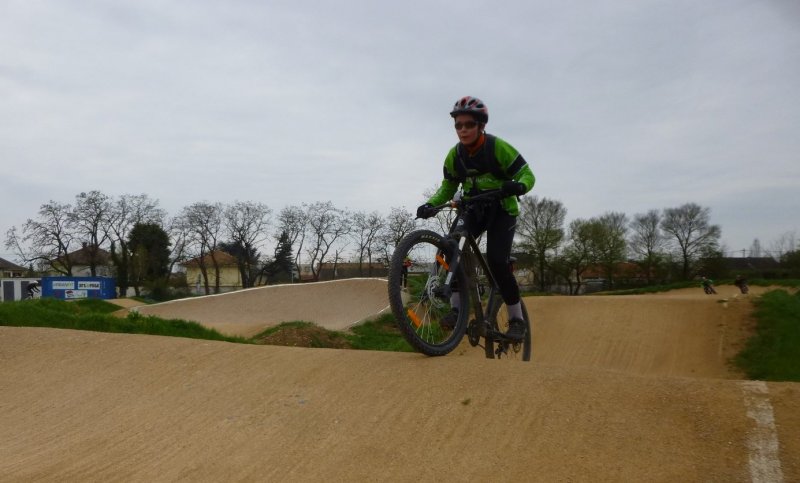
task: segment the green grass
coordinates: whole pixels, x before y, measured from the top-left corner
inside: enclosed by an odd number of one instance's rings
[[[270,328],[253,337],[253,341],[288,345],[299,345],[322,348],[344,348],[366,350],[409,352],[414,351],[402,336],[396,326],[394,317],[390,314],[385,314],[377,318],[352,327],[350,331],[335,331],[326,329],[309,322],[299,321],[286,322]]]
[[[756,336],[749,339],[743,351],[736,356],[734,361],[745,373],[751,379],[774,381],[800,381],[800,292],[793,295],[783,290],[773,290],[764,294],[755,301],[756,309],[754,313],[757,320]]]
[[[246,338],[224,336],[215,330],[206,328],[199,324],[180,320],[168,320],[132,313],[125,318],[115,317],[110,313],[121,309],[119,306],[97,299],[84,299],[70,302],[50,298],[0,303],[0,326],[33,327],[44,327],[116,333],[147,334],[246,343]]]
[[[396,328],[392,314],[385,314],[376,319],[354,327],[349,332],[328,330],[308,322],[288,322],[271,328],[252,338],[226,336],[213,329],[207,328],[198,323],[181,320],[163,319],[153,316],[144,316],[134,312],[123,318],[110,315],[121,308],[118,306],[100,299],[85,299],[68,302],[51,298],[42,298],[34,300],[0,303],[0,326],[31,327],[43,327],[115,333],[146,334],[243,343],[258,344],[281,332],[307,347],[342,347],[365,350],[400,351],[413,351]]]
[[[375,319],[356,326],[351,329],[352,333],[347,335],[354,349],[376,350],[406,352],[413,352],[413,349],[403,337],[396,325],[394,316],[390,314],[385,314]]]

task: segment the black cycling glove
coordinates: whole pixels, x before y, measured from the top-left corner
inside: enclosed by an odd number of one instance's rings
[[[419,218],[426,219],[436,215],[437,211],[430,203],[425,203],[417,208],[416,216]]]
[[[510,195],[520,196],[526,193],[527,188],[525,184],[512,180],[508,180],[503,183],[502,188],[502,192],[507,195],[512,196]]]

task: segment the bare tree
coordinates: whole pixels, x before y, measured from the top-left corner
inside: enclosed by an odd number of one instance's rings
[[[278,217],[279,223],[278,232],[286,234],[288,241],[294,252],[294,265],[298,275],[301,273],[300,264],[301,253],[304,246],[306,235],[306,229],[308,222],[305,204],[303,207],[292,206],[288,206],[282,209]]]
[[[329,200],[328,202],[317,202],[308,206],[306,213],[310,240],[305,253],[309,256],[313,279],[319,280],[320,271],[329,252],[337,241],[349,233],[349,213],[336,208]]]
[[[800,247],[797,242],[797,236],[795,231],[788,231],[779,236],[776,240],[771,243],[769,253],[776,261],[780,261],[782,257],[786,254],[794,251]]]
[[[258,270],[257,246],[267,238],[267,230],[270,215],[272,211],[263,203],[245,202],[238,201],[225,208],[224,217],[225,228],[233,244],[236,248],[234,255],[237,261],[244,288],[251,287],[255,276]]]
[[[163,226],[165,215],[165,211],[158,207],[158,201],[150,198],[146,194],[130,195],[125,194],[111,202],[108,230],[111,241],[111,255],[116,269],[117,281],[121,296],[125,296],[128,291],[130,263],[129,236],[131,231],[136,224],[150,223]]]
[[[762,249],[760,240],[757,238],[755,238],[751,246],[749,251],[749,255],[750,257],[759,258],[762,256]]]
[[[665,247],[666,240],[659,228],[661,217],[658,210],[649,210],[647,213],[635,215],[633,220],[630,224],[630,228],[632,232],[629,242],[629,247],[632,253],[636,256],[637,262],[644,272],[648,284],[652,283],[652,278],[656,270],[663,258],[663,251]]]
[[[596,261],[602,266],[605,273],[605,277],[609,285],[613,286],[616,274],[620,262],[625,262],[626,248],[627,216],[624,213],[616,212],[609,212],[595,219],[594,239],[593,243]]]
[[[417,223],[414,214],[408,211],[403,208],[393,207],[386,219],[384,229],[380,235],[382,248],[387,264],[390,259],[392,253],[397,245],[402,239],[406,235],[417,228]]]
[[[353,222],[353,228],[351,235],[356,244],[356,249],[358,257],[359,269],[359,274],[363,276],[363,263],[366,258],[368,265],[368,275],[372,277],[372,271],[373,251],[377,250],[378,235],[384,227],[385,223],[380,213],[376,212],[368,213],[359,211],[354,213],[352,218]]]
[[[73,207],[69,204],[63,204],[52,200],[40,206],[37,219],[28,219],[23,225],[19,234],[15,227],[8,230],[5,244],[6,248],[13,250],[18,258],[25,264],[36,264],[40,270],[51,269],[66,276],[72,276],[73,262],[68,256],[74,241],[74,234],[69,223]]]
[[[188,254],[190,246],[191,236],[192,231],[189,226],[185,216],[176,216],[169,219],[166,223],[165,229],[169,236],[171,243],[171,251],[169,257],[169,268],[168,273],[172,273],[175,265],[184,262],[189,258]]]
[[[520,240],[518,244],[523,250],[534,255],[540,290],[544,291],[547,283],[546,271],[549,260],[556,252],[564,237],[564,223],[567,211],[561,202],[544,198],[540,199],[536,196],[526,196],[521,198],[520,211],[517,221],[516,237]]]
[[[183,209],[184,222],[189,229],[188,245],[192,253],[196,257],[203,280],[206,294],[210,294],[210,284],[206,257],[211,260],[211,266],[214,278],[214,293],[219,293],[220,287],[220,270],[216,251],[218,247],[219,239],[222,229],[222,216],[223,208],[222,203],[197,202]]]
[[[578,294],[582,283],[583,274],[589,266],[595,262],[593,246],[593,232],[596,228],[596,221],[576,219],[570,223],[566,244],[562,251],[556,258],[555,265],[568,282],[570,294]]]
[[[107,195],[95,190],[87,193],[83,192],[76,196],[76,201],[70,217],[70,224],[76,238],[81,244],[86,254],[91,276],[97,276],[97,268],[101,261],[99,254],[101,249],[110,239],[109,235],[111,218],[111,201]]]
[[[703,252],[707,253],[716,249],[721,233],[720,226],[710,224],[710,208],[702,207],[694,203],[688,203],[676,208],[668,208],[664,210],[664,215],[660,225],[662,230],[673,237],[682,258],[682,274],[684,279],[690,279],[694,264]]]

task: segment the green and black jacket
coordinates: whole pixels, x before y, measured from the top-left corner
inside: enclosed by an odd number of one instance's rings
[[[484,134],[485,140],[475,152],[471,153],[460,143],[453,147],[448,153],[444,163],[444,178],[440,187],[427,202],[435,206],[444,203],[452,198],[458,189],[459,185],[463,185],[464,199],[484,191],[501,188],[505,181],[512,180],[522,183],[527,187],[526,192],[531,190],[535,182],[535,176],[527,163],[518,151],[504,140],[489,134]],[[511,215],[516,217],[519,213],[517,196],[509,196],[502,200],[503,207]]]

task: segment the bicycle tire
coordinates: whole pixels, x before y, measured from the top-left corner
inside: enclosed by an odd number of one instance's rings
[[[525,338],[521,342],[513,344],[499,340],[494,340],[491,335],[487,335],[484,346],[486,357],[490,359],[501,359],[518,360],[527,362],[530,361],[532,354],[532,326],[528,312],[524,302],[521,298],[520,300],[523,316],[526,326],[526,333]],[[490,318],[493,330],[502,332],[506,332],[508,327],[508,320],[506,304],[502,300],[500,296],[496,295],[499,303],[496,303],[494,312]]]
[[[442,326],[441,319],[450,312],[450,301],[437,293],[448,273],[446,269],[450,247],[448,241],[444,236],[429,230],[419,230],[406,235],[396,247],[391,261],[388,279],[388,291],[390,306],[398,327],[404,337],[415,350],[429,356],[443,356],[454,350],[459,344],[465,333],[469,312],[468,295],[465,290],[460,293],[458,318],[454,327],[450,329]],[[413,271],[407,274],[407,286],[403,286],[403,266],[407,256],[412,262]],[[459,287],[466,287],[466,278],[462,266],[455,273],[456,281]]]

